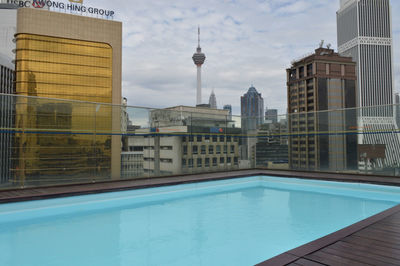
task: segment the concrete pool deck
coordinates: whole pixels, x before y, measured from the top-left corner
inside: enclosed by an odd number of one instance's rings
[[[400,265],[400,204],[390,209],[331,234],[289,251],[259,264],[260,265]],[[400,186],[400,178],[391,177],[371,176],[309,172],[285,171],[254,169],[228,172],[195,174],[191,175],[130,180],[113,181],[85,184],[77,184],[58,186],[5,190],[0,192],[0,204],[13,202],[44,199],[117,191],[190,183],[228,179],[259,175],[267,175],[291,178],[299,178],[319,180],[337,181],[359,183],[367,183],[385,185]]]

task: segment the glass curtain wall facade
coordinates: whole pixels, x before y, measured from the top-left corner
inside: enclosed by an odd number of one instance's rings
[[[16,39],[16,94],[28,96],[85,101],[85,104],[74,104],[70,102],[37,100],[33,98],[20,98],[16,105],[16,127],[18,132],[15,136],[13,155],[14,160],[13,167],[15,179],[26,183],[40,176],[42,180],[45,175],[51,180],[56,181],[59,176],[72,176],[76,178],[93,175],[100,176],[110,176],[111,166],[111,136],[103,136],[100,132],[110,132],[112,128],[112,113],[111,106],[90,104],[94,102],[111,104],[112,98],[112,49],[110,45],[102,43],[28,34],[17,34]],[[33,128],[39,130],[41,134],[23,134]],[[46,134],[46,130],[52,130],[52,134]],[[58,134],[54,134],[54,129],[59,130]],[[64,169],[69,169],[67,174]]]

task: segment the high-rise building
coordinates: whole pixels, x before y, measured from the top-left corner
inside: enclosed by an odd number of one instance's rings
[[[278,110],[276,109],[268,109],[267,107],[265,114],[265,118],[266,122],[272,123],[274,124],[278,122]]]
[[[331,171],[353,169],[357,168],[357,139],[356,135],[335,134],[335,132],[344,132],[357,126],[356,109],[356,64],[351,57],[340,56],[331,49],[319,47],[315,53],[298,61],[293,62],[291,68],[287,70],[287,87],[289,118],[289,164],[292,169],[327,170]],[[332,134],[318,134],[328,132]],[[346,108],[354,109],[343,110]]]
[[[11,176],[12,163],[11,159],[12,139],[13,135],[10,130],[13,126],[15,114],[14,111],[15,103],[14,105],[15,98],[10,94],[14,94],[15,90],[15,67],[14,63],[15,57],[14,51],[15,47],[15,43],[13,41],[16,30],[16,21],[17,7],[13,4],[8,4],[3,1],[0,4],[0,126],[1,130],[0,135],[0,183],[2,184],[6,183],[10,180]]]
[[[72,132],[62,138],[51,134],[16,134],[14,156],[14,170],[17,180],[27,182],[38,177],[56,182],[57,178],[87,178],[93,176],[104,179],[119,178],[121,163],[121,137],[103,134],[109,132],[119,132],[121,128],[121,109],[110,104],[121,105],[121,65],[122,43],[122,23],[110,20],[92,18],[32,8],[21,8],[17,10],[16,53],[16,93],[19,97],[16,110],[16,125],[21,128],[60,129]],[[35,96],[62,100],[31,99],[23,96]],[[72,102],[77,100],[93,103]],[[83,130],[89,134],[79,134]],[[96,132],[103,132],[99,136]]]
[[[241,127],[243,135],[253,135],[257,134],[257,130],[259,126],[264,123],[264,101],[262,97],[261,93],[259,93],[253,85],[248,90],[241,98]],[[255,146],[258,139],[249,137],[241,139],[240,154],[243,165],[247,159],[248,162],[247,165],[242,167],[248,167],[255,166],[255,161],[256,151]],[[250,164],[253,163],[253,165]]]
[[[214,91],[215,90],[213,90],[209,98],[209,102],[210,108],[215,109],[217,109],[217,104],[216,97]]]
[[[378,135],[370,133],[379,131],[390,132],[395,129],[395,123],[393,109],[388,105],[393,105],[393,50],[392,31],[391,8],[389,0],[340,0],[340,8],[337,13],[337,26],[338,48],[340,55],[352,57],[357,64],[357,75],[358,79],[357,92],[357,107],[361,108],[358,118],[358,126],[365,134],[359,134],[359,144],[367,145],[384,144],[386,149],[386,160],[378,162],[380,166],[389,166],[397,164],[400,153],[400,135],[387,133]]]
[[[13,134],[12,136],[11,130],[13,126],[14,116],[15,98],[9,94],[14,94],[15,82],[15,77],[14,70],[2,65],[1,66],[2,61],[0,58],[0,132],[0,183],[7,183],[11,176],[11,171],[12,165],[11,156],[12,140]]]
[[[258,126],[264,123],[264,101],[261,94],[262,93],[258,93],[255,87],[251,86],[248,90],[248,92],[244,94],[241,98],[241,107],[242,125],[242,129],[247,130],[256,130]]]
[[[204,52],[203,54],[200,45],[200,28],[198,28],[198,45],[197,49],[192,58],[194,62],[197,67],[197,88],[196,105],[200,105],[202,104],[202,100],[201,75],[201,68],[204,63],[206,58]]]

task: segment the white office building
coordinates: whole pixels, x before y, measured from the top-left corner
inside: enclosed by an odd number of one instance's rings
[[[338,47],[339,53],[343,56],[351,56],[357,64],[358,89],[357,92],[357,106],[362,109],[359,113],[358,124],[359,129],[364,133],[359,136],[359,144],[386,144],[386,159],[379,164],[384,165],[390,166],[399,162],[400,154],[400,140],[398,134],[392,133],[396,128],[395,118],[393,110],[390,106],[380,107],[384,105],[391,105],[394,103],[393,60],[393,50],[392,29],[391,8],[389,0],[340,0],[340,8],[337,14],[337,27]]]

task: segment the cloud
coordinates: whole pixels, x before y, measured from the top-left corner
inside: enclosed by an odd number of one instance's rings
[[[224,104],[231,104],[235,113],[240,114],[240,98],[248,89],[252,83],[264,97],[266,106],[279,109],[281,113],[286,112],[286,70],[292,60],[313,51],[322,39],[336,47],[336,12],[339,7],[339,1],[311,0],[185,0],[166,1],[162,0],[142,1],[134,0],[104,1],[86,0],[94,5],[115,10],[117,20],[121,20],[124,26],[123,45],[123,95],[127,97],[129,105],[153,107],[160,108],[178,105],[194,105],[196,97],[196,68],[191,59],[197,45],[197,26],[201,25],[201,46],[207,58],[203,68],[203,102],[208,102],[209,94],[214,87],[219,108]],[[399,72],[400,26],[400,3],[392,0],[393,10],[394,43],[396,78],[396,85],[400,86]]]

